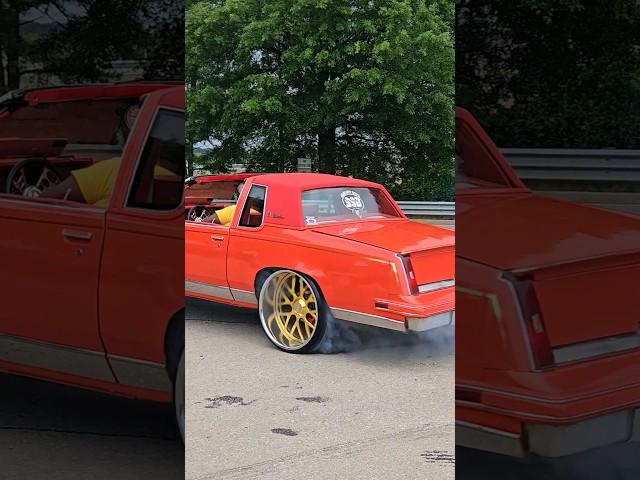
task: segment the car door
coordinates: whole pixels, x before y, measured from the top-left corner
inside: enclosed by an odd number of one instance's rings
[[[226,259],[229,240],[229,227],[215,224],[185,221],[185,291],[187,295],[220,300],[233,300],[227,281]]]
[[[103,263],[100,276],[100,307],[101,331],[110,364],[119,382],[124,385],[165,392],[171,391],[172,386],[166,370],[165,341],[175,340],[166,336],[172,320],[178,320],[184,307],[182,288],[184,265],[183,249],[184,243],[182,194],[184,187],[184,88],[172,88],[151,94],[145,99],[124,153],[122,168],[118,177],[107,215]]]
[[[98,293],[99,271],[103,244],[105,215],[104,209],[82,204],[21,197],[12,195],[2,195],[0,199],[0,320],[0,363],[6,362],[8,369],[47,378],[63,375],[106,381],[114,380],[105,358],[98,325]]]

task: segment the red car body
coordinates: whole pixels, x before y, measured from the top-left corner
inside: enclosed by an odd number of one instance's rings
[[[458,170],[456,197],[457,230],[460,236],[456,262],[458,318],[456,336],[456,444],[518,457],[529,453],[552,457],[563,456],[613,443],[640,440],[640,339],[638,313],[640,306],[637,283],[640,276],[640,219],[535,195],[519,180],[491,140],[467,111],[456,111]]]
[[[246,307],[257,307],[260,302],[260,278],[264,273],[279,270],[299,273],[315,286],[334,318],[401,331],[420,331],[452,323],[454,308],[454,233],[450,230],[409,220],[382,186],[366,181],[320,174],[291,173],[287,174],[270,174],[247,178],[231,226],[186,221],[185,226],[185,249],[186,295]],[[387,216],[363,213],[359,216],[346,214],[328,219],[319,214],[323,202],[331,202],[329,195],[355,191],[375,194],[378,202],[385,204]],[[255,225],[243,227],[241,217],[247,213],[246,202],[254,186],[264,189],[264,205]],[[324,200],[303,200],[304,196],[318,194]],[[333,208],[344,208],[338,199]]]
[[[170,84],[145,83],[52,88],[15,94],[0,101],[0,130],[13,138],[0,140],[0,175],[3,189],[7,172],[22,159],[36,157],[46,159],[57,166],[65,177],[72,170],[85,167],[108,157],[121,156],[121,163],[108,208],[98,208],[87,204],[52,198],[22,196],[5,192],[0,194],[0,286],[0,371],[126,396],[163,402],[172,402],[173,388],[169,371],[169,347],[182,350],[183,327],[181,283],[183,236],[182,225],[183,209],[181,203],[172,209],[156,210],[132,205],[130,195],[134,174],[144,170],[140,159],[154,148],[163,149],[152,134],[162,115],[184,116],[184,87]],[[115,105],[141,105],[125,145],[111,139],[119,122]],[[136,192],[145,187],[155,196],[161,190],[152,179],[141,174]],[[176,177],[164,185],[181,199],[183,177]],[[182,129],[171,133],[184,141]],[[68,112],[82,113],[81,117],[69,116]],[[106,125],[112,125],[114,130],[103,132]]]

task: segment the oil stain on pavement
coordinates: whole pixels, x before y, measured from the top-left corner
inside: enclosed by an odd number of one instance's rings
[[[252,400],[248,402],[244,402],[244,398],[237,396],[226,395],[212,398],[205,398],[205,400],[210,403],[203,408],[217,408],[223,406],[246,406],[250,405],[256,401]]]
[[[271,432],[275,434],[279,434],[287,436],[296,436],[299,434],[298,433],[290,429],[284,428],[273,428],[275,429],[271,429]]]

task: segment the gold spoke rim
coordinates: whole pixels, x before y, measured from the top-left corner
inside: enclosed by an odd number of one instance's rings
[[[307,281],[297,273],[290,271],[281,271],[271,277],[261,295],[263,302],[261,309],[261,315],[263,319],[263,324],[268,331],[270,337],[283,348],[292,350],[301,348],[308,344],[315,332],[318,320],[317,303],[316,297]]]

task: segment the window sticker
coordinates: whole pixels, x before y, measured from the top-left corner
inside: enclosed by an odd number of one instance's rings
[[[360,195],[356,192],[352,190],[346,190],[340,193],[343,205],[350,211],[360,217],[364,208],[364,204]]]
[[[317,218],[314,216],[306,216],[305,219],[305,224],[308,225],[317,225]]]

